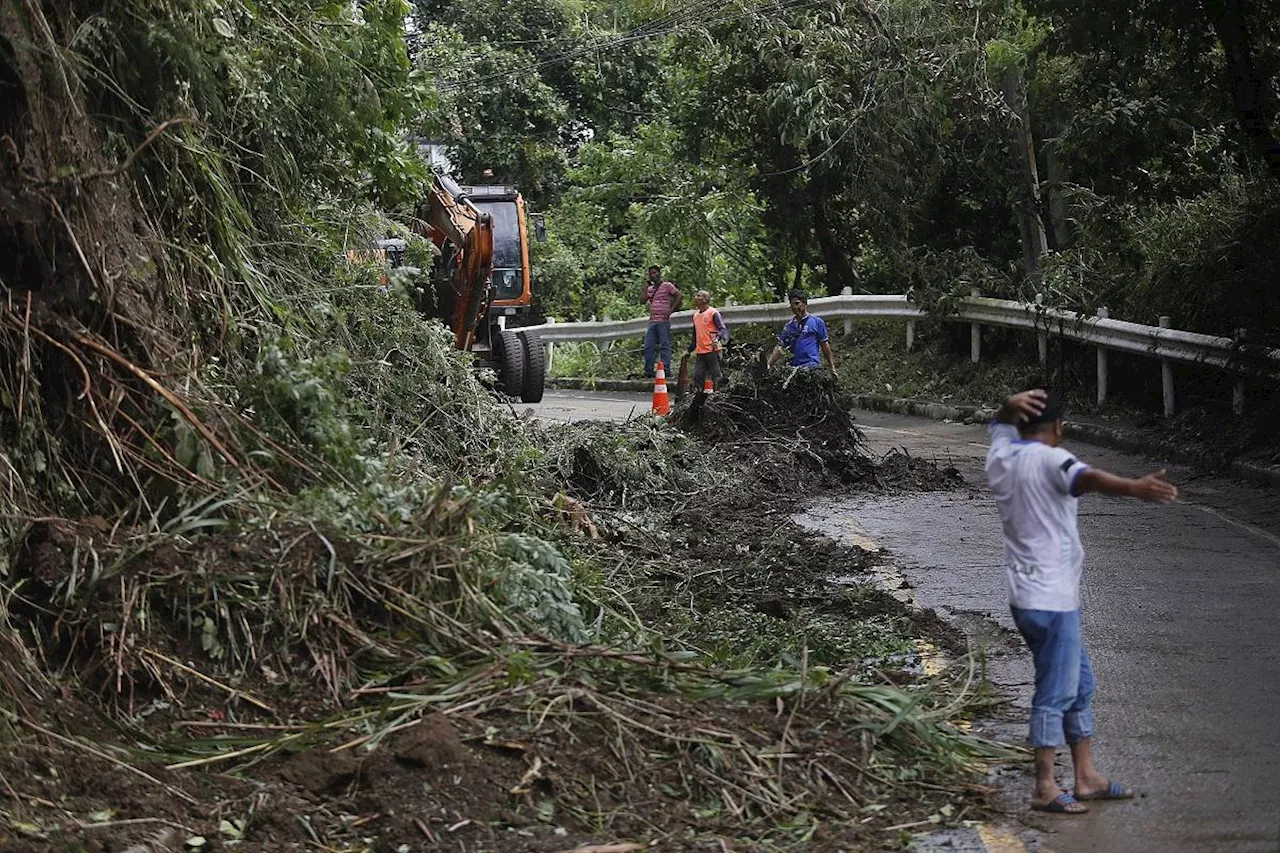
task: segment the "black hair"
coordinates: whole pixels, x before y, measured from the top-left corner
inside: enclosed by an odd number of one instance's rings
[[[1026,420],[1019,424],[1019,429],[1024,432],[1034,432],[1044,426],[1052,423],[1065,417],[1067,410],[1065,395],[1059,390],[1053,389],[1028,389],[1032,390],[1046,390],[1045,406],[1041,413]]]
[[[791,290],[788,295],[788,301],[798,299],[807,305],[808,299],[808,295],[802,290],[797,288]]]
[[[656,270],[661,271],[661,267],[656,264],[651,264],[647,269],[647,271],[651,271]]]

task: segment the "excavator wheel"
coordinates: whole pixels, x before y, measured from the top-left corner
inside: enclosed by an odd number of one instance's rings
[[[539,403],[543,399],[546,373],[545,354],[539,335],[531,331],[518,332],[522,345],[524,360],[524,374],[520,397],[526,403]]]
[[[521,396],[525,381],[525,354],[521,339],[514,331],[506,330],[499,331],[495,328],[496,335],[492,337],[498,370],[498,376],[504,393],[511,397]]]

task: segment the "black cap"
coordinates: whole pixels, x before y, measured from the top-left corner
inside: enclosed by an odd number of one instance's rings
[[[1046,390],[1045,408],[1041,413],[1022,422],[1019,426],[1024,429],[1056,421],[1063,418],[1067,412],[1065,395],[1060,390],[1039,388],[1030,390]]]

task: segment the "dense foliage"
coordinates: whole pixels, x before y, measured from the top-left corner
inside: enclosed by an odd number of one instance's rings
[[[1202,4],[1181,0],[1113,4],[1097,14],[1057,0],[885,0],[881,2],[646,2],[542,0],[513,9],[441,0],[418,0],[416,63],[443,95],[420,129],[451,148],[462,174],[475,178],[484,168],[523,187],[547,215],[553,239],[537,253],[537,273],[545,311],[559,316],[634,315],[641,268],[662,262],[677,282],[743,301],[801,284],[813,290],[912,291],[926,303],[978,286],[996,296],[1045,292],[1049,301],[1144,321],[1169,313],[1177,325],[1228,333],[1241,324],[1265,332],[1280,320],[1276,248],[1268,237],[1277,221],[1279,9],[1271,0]]]
[[[1275,326],[1275,17],[1268,3],[1153,0],[1087,19],[1057,0],[766,1],[546,0],[489,5],[440,0],[48,0],[0,6],[0,463],[0,758],[60,747],[134,775],[196,807],[193,797],[135,766],[165,760],[173,771],[250,765],[301,748],[370,747],[433,711],[484,714],[470,740],[523,753],[546,722],[566,736],[551,754],[595,764],[571,798],[582,831],[622,838],[598,793],[617,785],[689,828],[672,802],[695,808],[697,844],[730,835],[803,850],[827,822],[850,836],[949,820],[970,758],[999,754],[952,722],[965,705],[948,684],[895,686],[858,681],[912,639],[863,594],[795,609],[723,595],[738,559],[789,585],[808,560],[750,516],[756,502],[732,469],[666,423],[642,418],[620,429],[539,430],[496,401],[442,329],[415,316],[409,294],[433,252],[404,226],[429,174],[409,139],[445,143],[464,178],[513,181],[546,216],[552,237],[535,259],[543,310],[570,316],[634,313],[641,269],[660,261],[683,286],[754,301],[800,283],[812,289],[911,289],[924,302],[976,285],[996,294],[1048,289],[1053,300],[1221,329],[1242,322]],[[128,811],[121,827],[170,813],[179,826],[227,814],[218,831],[238,841],[266,795],[259,789],[229,812],[219,779],[192,813]],[[730,551],[703,541],[714,502],[753,529]],[[389,275],[366,249],[388,230],[408,237],[410,267]],[[782,759],[831,721],[833,769]],[[511,778],[483,789],[488,802],[539,784],[537,760]],[[758,477],[797,476],[794,460],[745,450]],[[573,715],[605,720],[609,745],[587,755]],[[350,837],[350,816],[329,813],[300,843]],[[199,713],[204,728],[229,722],[249,728],[193,738],[167,723]],[[67,833],[84,826],[53,788],[39,789]],[[632,762],[666,771],[668,803]],[[782,720],[774,703],[792,703],[779,737],[758,733]],[[546,798],[521,804],[547,823]],[[672,570],[671,527],[686,558]],[[682,695],[730,702],[692,708]]]

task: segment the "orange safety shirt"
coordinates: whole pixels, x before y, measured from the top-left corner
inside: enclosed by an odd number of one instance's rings
[[[719,350],[719,329],[724,327],[718,311],[709,307],[705,310],[695,312],[693,318],[695,334],[695,352],[699,354],[706,354]]]

